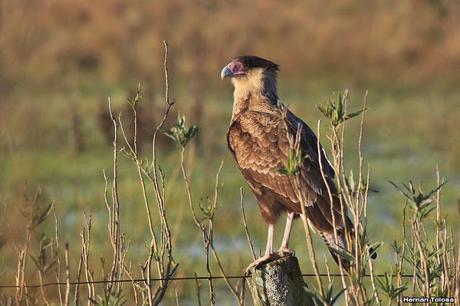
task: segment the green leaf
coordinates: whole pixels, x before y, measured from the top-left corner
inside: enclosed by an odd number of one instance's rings
[[[345,113],[345,108],[344,106],[348,99],[347,91],[343,94],[339,94],[331,98],[326,102],[324,106],[319,105],[317,106],[320,111],[328,120],[332,126],[336,127],[345,121],[354,118],[362,113],[367,109],[362,109],[346,114]]]
[[[31,258],[38,270],[42,271],[42,267],[40,263],[40,260],[34,256],[32,255],[30,255]]]
[[[41,214],[41,215],[34,220],[34,225],[36,226],[40,224],[44,221],[45,221],[49,214],[53,205],[53,203],[50,203],[47,207]]]
[[[359,115],[368,109],[366,108],[362,109],[361,109],[357,111],[350,113],[349,113],[345,116],[345,120],[348,120],[353,118]]]
[[[336,119],[338,120],[342,120],[343,118],[343,95],[341,94],[339,94],[337,98],[336,109]]]
[[[278,168],[278,172],[284,175],[291,176],[293,176],[297,174],[299,170],[302,165],[303,161],[300,151],[293,148],[291,148],[288,153],[288,158],[285,165],[282,167]]]
[[[166,136],[173,140],[177,144],[183,147],[185,147],[190,140],[196,135],[198,131],[198,126],[194,125],[189,128],[186,126],[185,122],[185,117],[179,115],[178,118],[178,122],[172,126],[169,130],[163,132]]]
[[[330,300],[330,304],[327,305],[334,305],[336,302],[340,297],[346,290],[346,288],[343,288]]]
[[[311,298],[316,306],[325,305],[327,305],[326,301],[322,298],[321,294],[314,289],[311,289],[305,286],[303,287],[308,296]]]

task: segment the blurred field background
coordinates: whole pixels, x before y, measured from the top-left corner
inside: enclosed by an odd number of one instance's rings
[[[457,1],[437,0],[403,1],[367,1],[353,0],[331,1],[188,1],[36,0],[0,0],[0,284],[14,283],[17,255],[14,247],[24,239],[23,222],[20,210],[25,194],[41,188],[44,202],[54,201],[60,225],[61,241],[69,241],[71,253],[78,257],[80,250],[79,234],[84,212],[93,215],[93,264],[96,271],[101,257],[108,251],[102,169],[111,169],[112,129],[107,110],[107,97],[111,97],[115,110],[123,112],[123,120],[130,121],[125,99],[132,97],[138,84],[142,84],[144,100],[141,107],[139,136],[147,150],[153,127],[158,123],[164,107],[163,40],[168,40],[170,48],[171,95],[177,100],[175,111],[185,115],[188,123],[199,125],[199,135],[187,149],[187,165],[192,176],[192,188],[197,199],[212,196],[215,172],[223,159],[221,198],[216,217],[215,239],[229,274],[239,274],[251,260],[244,233],[240,220],[239,187],[244,185],[249,227],[258,249],[264,247],[266,229],[254,200],[227,149],[225,135],[231,112],[231,85],[219,79],[220,69],[237,54],[254,54],[268,58],[281,65],[279,90],[282,100],[314,129],[321,115],[316,106],[346,88],[350,89],[352,108],[361,108],[365,90],[369,90],[364,139],[364,153],[371,170],[371,188],[377,191],[369,197],[369,232],[372,240],[385,242],[375,266],[378,273],[391,266],[391,242],[399,237],[401,214],[404,202],[388,181],[405,182],[411,179],[430,191],[435,185],[436,164],[448,182],[443,191],[444,213],[458,232],[457,200],[460,196],[460,130],[457,123],[460,118],[460,7]],[[178,165],[179,151],[166,137],[161,136],[160,160],[167,179],[166,190],[175,245],[175,258],[180,264],[178,276],[204,274],[200,233],[194,230]],[[129,261],[135,266],[145,255],[144,243],[148,231],[134,166],[121,158],[120,184],[122,229],[130,241]],[[300,224],[294,230],[293,244],[305,273],[310,269]],[[174,302],[176,291],[185,304],[192,299],[194,284],[175,282],[167,295]],[[358,123],[350,123],[346,146],[350,157],[355,156]],[[53,233],[53,221],[41,230]],[[352,157],[345,161],[350,168],[357,165]],[[167,127],[177,118],[173,113]],[[328,147],[325,136],[321,141]]]

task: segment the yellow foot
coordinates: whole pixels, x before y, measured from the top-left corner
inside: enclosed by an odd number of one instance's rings
[[[279,257],[283,257],[292,255],[296,255],[295,254],[294,250],[290,249],[286,247],[281,247],[278,251],[278,253]]]
[[[259,267],[259,266],[272,261],[280,258],[279,254],[277,253],[268,253],[261,257],[256,260],[249,265],[246,269],[246,275],[249,274],[251,269],[255,267]]]

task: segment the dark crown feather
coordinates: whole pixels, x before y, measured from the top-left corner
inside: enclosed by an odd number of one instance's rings
[[[268,70],[272,70],[277,71],[279,70],[279,65],[269,60],[257,56],[247,55],[243,55],[245,56],[240,56],[235,59],[242,63],[245,67],[249,69],[254,68],[264,68]]]

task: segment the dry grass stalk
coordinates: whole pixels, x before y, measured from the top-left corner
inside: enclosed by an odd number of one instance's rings
[[[18,256],[17,267],[16,286],[18,286],[16,290],[16,304],[18,305],[22,304],[24,297],[24,295],[27,289],[25,286],[25,277],[26,259],[26,255],[27,247],[26,249],[25,247],[18,250],[17,251]]]
[[[65,245],[64,255],[65,253],[65,267],[66,283],[65,298],[64,303],[66,306],[70,305],[70,267],[69,250],[69,246],[67,242]]]
[[[79,293],[81,276],[83,261],[83,253],[81,253],[79,259],[77,271],[77,275],[75,288],[74,293],[74,305],[79,305],[80,291]]]
[[[197,300],[197,304],[200,306],[202,305],[201,302],[201,285],[199,281],[198,280],[196,272],[194,275],[195,275],[196,294],[197,296],[196,295]]]
[[[254,248],[250,234],[248,228],[245,213],[244,207],[243,202],[244,204],[244,198],[243,189],[244,188],[240,187],[240,205],[243,223],[245,233],[251,253],[252,257],[255,262],[256,258],[256,255],[254,249]]]
[[[59,230],[58,221],[55,209],[55,205],[53,205],[52,208],[54,220],[55,238],[55,248],[57,264],[56,263],[55,278],[57,283],[61,283],[61,264],[60,260],[61,256],[60,255],[59,234]],[[57,288],[59,301],[59,305],[63,305],[63,298],[60,284]]]
[[[94,283],[93,273],[90,267],[90,250],[91,242],[90,244],[91,238],[91,216],[84,215],[84,225],[80,233],[82,246],[82,253],[84,273],[87,284],[87,305],[89,306],[96,301],[96,292],[95,288]]]

